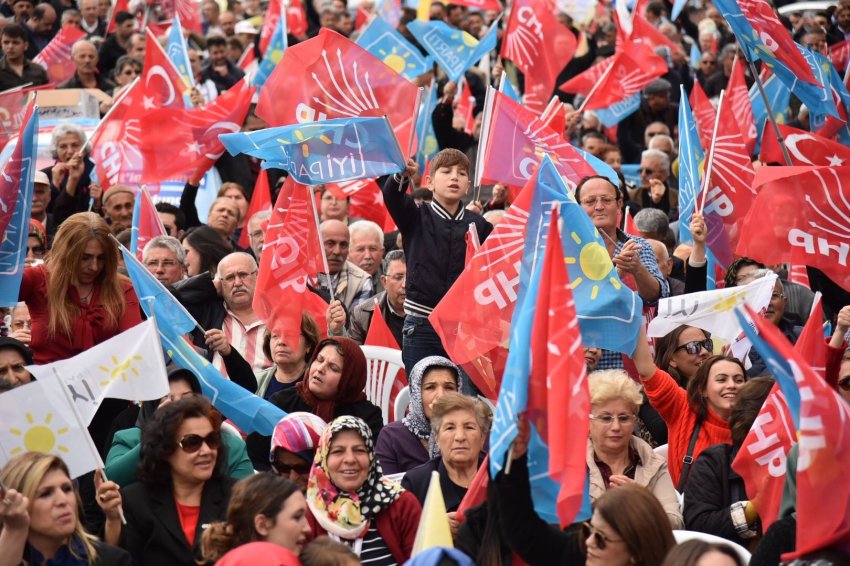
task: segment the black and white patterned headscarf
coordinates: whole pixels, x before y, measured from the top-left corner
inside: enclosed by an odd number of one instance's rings
[[[462,385],[462,374],[457,366],[448,359],[441,356],[429,356],[421,360],[414,366],[408,379],[409,392],[410,396],[408,415],[403,418],[403,425],[419,438],[429,441],[429,457],[434,458],[440,455],[435,439],[432,438],[430,421],[425,414],[422,398],[422,381],[426,373],[433,368],[443,368],[450,369],[457,376],[457,388],[459,392]]]

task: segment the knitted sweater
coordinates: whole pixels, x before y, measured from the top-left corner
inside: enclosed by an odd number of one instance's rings
[[[668,466],[674,487],[678,485],[683,466],[683,459],[687,453],[688,446],[696,424],[696,415],[689,407],[686,390],[681,388],[667,372],[657,368],[652,377],[644,381],[645,390],[651,404],[668,424]],[[727,422],[709,409],[707,419],[703,422],[698,435],[692,456],[695,460],[703,449],[718,443],[731,443],[731,433]]]

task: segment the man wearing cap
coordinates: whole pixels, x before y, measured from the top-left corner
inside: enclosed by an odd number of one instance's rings
[[[250,21],[243,20],[236,23],[233,29],[233,34],[244,45],[248,45],[255,42],[257,40],[258,30]]]
[[[28,384],[33,380],[33,376],[24,367],[33,364],[32,353],[26,345],[16,339],[9,337],[0,337],[0,393],[7,391],[22,385]]]
[[[131,188],[125,185],[115,185],[104,194],[102,208],[113,234],[116,235],[125,229],[131,228],[133,212],[135,201],[135,193]]]
[[[51,242],[57,229],[52,213],[47,212],[51,199],[50,182],[46,173],[41,170],[36,170],[34,176],[34,180],[33,199],[31,213],[31,218],[40,222],[45,227],[47,237]]]
[[[644,135],[647,127],[654,122],[660,122],[666,124],[670,132],[674,132],[678,125],[678,104],[671,101],[671,83],[660,77],[648,85],[644,90],[644,97],[638,110],[630,116],[619,123],[617,133],[624,163],[635,163],[640,161],[641,153],[644,149]]]

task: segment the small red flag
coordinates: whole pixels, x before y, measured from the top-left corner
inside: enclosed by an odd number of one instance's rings
[[[143,251],[148,242],[156,236],[168,236],[150,195],[144,185],[135,196],[139,201],[139,212],[138,225],[134,225],[132,229],[137,231],[136,249],[135,253],[140,262],[143,261]]]
[[[107,28],[107,34],[113,33],[117,28],[117,24],[115,20],[116,16],[119,12],[130,12],[129,5],[129,0],[116,0],[112,9],[109,22]]]
[[[287,29],[290,34],[297,38],[305,38],[307,30],[307,20],[305,10],[303,4],[303,0],[291,0],[286,10],[287,24]]]
[[[362,179],[343,183],[328,183],[324,186],[338,199],[349,198],[349,218],[359,218],[373,222],[384,228],[388,214],[380,188],[374,179]]]
[[[282,12],[282,5],[285,0],[271,0],[269,4],[263,19],[263,24],[260,32],[259,45],[260,53],[265,54],[269,44],[277,28]]]
[[[735,121],[738,125],[747,151],[747,155],[753,155],[758,135],[744,73],[744,64],[740,59],[736,59],[734,63],[726,91]]]
[[[472,95],[468,82],[464,79],[461,79],[462,85],[458,103],[454,110],[454,114],[462,116],[464,120],[464,131],[468,134],[472,134],[474,127],[474,115],[475,99]]]
[[[146,30],[147,37],[143,72],[140,81],[142,85],[142,105],[145,110],[151,110],[159,108],[185,108],[183,94],[187,91],[188,87],[170,59],[150,29]]]
[[[85,32],[76,26],[64,26],[42,50],[37,54],[33,61],[46,69],[49,81],[54,85],[60,85],[74,76],[76,67],[71,57],[72,44],[86,36]]]
[[[690,97],[690,101],[697,127],[701,145],[706,151],[710,148],[716,115],[716,110],[697,80],[694,84]]]
[[[829,56],[831,61],[839,73],[844,73],[850,60],[850,40],[845,40],[841,42],[830,46],[830,51]]]
[[[466,521],[465,512],[472,508],[476,507],[482,503],[487,499],[487,487],[489,483],[489,453],[481,463],[461,502],[458,507],[456,513],[456,519],[460,522]]]
[[[198,34],[203,34],[202,27],[202,20],[200,10],[200,6],[196,0],[162,0],[157,2],[160,6],[161,15],[164,20],[172,20],[175,16],[179,15],[182,29],[190,30]]]
[[[17,143],[13,150],[12,154],[4,164],[0,176],[0,241],[5,241],[6,231],[14,214],[20,191],[21,178],[24,164],[23,143]],[[33,100],[27,105],[18,135],[24,135],[24,130],[29,122],[35,107],[35,101]],[[25,230],[29,222],[29,218],[23,218],[25,226],[18,228]]]
[[[271,193],[267,170],[262,170],[257,178],[246,215],[245,222],[239,239],[238,246],[244,249],[248,248],[250,244],[250,235],[248,229],[248,222],[254,214],[261,211],[272,210]]]

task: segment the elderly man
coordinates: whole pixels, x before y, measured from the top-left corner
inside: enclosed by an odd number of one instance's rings
[[[334,298],[340,300],[348,312],[362,301],[373,295],[373,290],[369,274],[352,263],[348,261],[350,237],[348,227],[342,222],[338,220],[325,220],[320,227],[321,237],[323,242],[327,258],[329,272],[327,277],[322,278],[322,287],[326,290],[332,287]]]
[[[673,266],[673,259],[669,254],[667,247],[661,242],[655,239],[647,240],[654,252],[659,269],[670,289],[670,296],[676,296],[684,294],[685,288],[685,284],[682,280],[670,278]]]
[[[16,339],[8,337],[0,337],[0,393],[31,382],[33,378],[31,374],[24,367],[33,364],[32,353],[26,345]]]
[[[262,350],[265,326],[258,318],[252,306],[257,279],[258,267],[253,257],[245,252],[235,252],[224,257],[218,265],[218,270],[213,281],[210,273],[205,273],[183,280],[173,287],[174,293],[206,332],[202,333],[198,330],[193,331],[193,341],[195,345],[208,350],[207,356],[224,375],[228,374],[225,363],[236,351],[255,371],[271,366]]]
[[[148,242],[143,251],[143,263],[152,274],[165,286],[173,285],[187,277],[187,272],[185,262],[185,252],[179,240],[170,236],[158,236],[153,238]]]
[[[32,320],[27,306],[25,302],[20,302],[11,309],[9,326],[11,330],[9,337],[13,338],[23,343],[28,346],[31,341]]]
[[[384,321],[392,333],[398,344],[398,349],[402,348],[402,330],[405,316],[403,305],[405,299],[406,267],[404,252],[400,250],[393,250],[386,255],[383,262],[383,275],[381,275],[381,284],[385,290],[375,296],[373,300],[366,300],[355,307],[351,315],[349,337],[361,344],[365,342],[376,306],[377,306]]]
[[[349,227],[350,237],[350,247],[349,260],[369,274],[374,292],[379,294],[383,289],[380,275],[384,251],[384,233],[376,223],[365,220],[353,222]]]
[[[99,4],[98,0],[79,0],[79,9],[81,16],[80,26],[82,30],[86,32],[86,38],[97,37],[106,37],[107,22],[98,16]]]
[[[76,70],[72,78],[59,85],[60,89],[96,88],[105,92],[110,89],[110,85],[106,77],[98,74],[98,66],[99,56],[96,47],[91,41],[85,40],[79,40],[73,44],[71,55],[72,60],[75,65]]]
[[[256,213],[249,219],[247,227],[249,237],[250,247],[257,261],[260,262],[264,241],[265,234],[271,214],[271,210],[263,210]]]
[[[135,202],[135,193],[131,188],[125,185],[115,185],[108,190],[103,196],[102,205],[103,211],[112,231],[112,233],[116,235],[125,229],[132,227],[132,219]]]
[[[640,168],[640,185],[638,189],[629,191],[629,196],[644,208],[657,208],[665,212],[672,221],[678,218],[678,190],[668,187],[668,180],[670,176],[670,162],[668,156],[662,151],[655,149],[649,149],[642,152]]]
[[[45,172],[36,169],[34,176],[33,199],[31,214],[31,218],[37,220],[45,227],[48,238],[52,241],[56,231],[57,227],[53,218],[53,214],[48,212],[48,209],[52,196],[50,188],[50,182]]]
[[[621,277],[629,276],[634,279],[637,291],[645,304],[654,304],[661,298],[669,296],[669,287],[658,267],[654,252],[647,241],[639,237],[626,234],[618,229],[618,218],[622,200],[621,193],[608,179],[601,177],[592,177],[581,182],[577,187],[575,197],[605,240],[607,250]],[[622,359],[619,353],[605,351],[598,369],[622,367]]]
[[[236,22],[236,17],[234,13],[230,11],[226,11],[221,13],[218,19],[219,26],[223,35],[227,38],[234,37]]]
[[[668,242],[668,237],[671,231],[668,217],[663,211],[653,208],[644,208],[635,215],[634,220],[640,237],[649,240],[656,240],[667,246]],[[672,277],[684,281],[684,263],[682,259],[674,256],[670,256],[672,263],[672,272],[664,276],[668,278]],[[672,247],[668,247],[668,256],[671,252]]]
[[[144,61],[146,46],[146,35],[139,32],[137,32],[132,34],[129,40],[129,44],[127,50],[127,54],[141,61]]]

